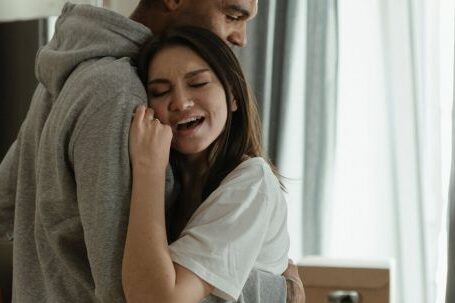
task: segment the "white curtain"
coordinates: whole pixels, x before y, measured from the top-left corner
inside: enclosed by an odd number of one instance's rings
[[[302,205],[301,201],[302,189],[301,177],[303,161],[302,157],[303,143],[304,88],[305,70],[306,16],[307,0],[291,0],[287,1],[273,0],[259,0],[259,13],[248,28],[248,46],[236,51],[248,79],[254,89],[257,99],[263,127],[264,145],[273,162],[277,164],[281,173],[286,177],[286,185],[290,194],[288,198],[289,228],[291,235],[291,249],[290,256],[295,259],[299,259],[302,254]]]
[[[279,144],[278,165],[283,175],[287,177],[286,184],[288,191],[287,199],[288,205],[288,226],[291,237],[290,257],[298,260],[304,255],[321,253],[323,207],[330,199],[331,181],[332,177],[335,136],[337,71],[337,0],[307,0],[298,2],[296,10],[298,16],[294,25],[296,33],[291,41],[292,48],[287,85],[288,94],[286,99],[279,99],[274,102],[286,102]]]
[[[323,241],[322,255],[360,259],[391,259],[394,266],[393,297],[397,303],[414,303],[441,302],[442,274],[444,270],[443,257],[438,250],[446,203],[449,162],[447,155],[450,112],[446,107],[448,96],[444,79],[451,79],[452,71],[450,61],[454,58],[444,53],[448,42],[452,44],[449,48],[453,50],[453,37],[444,30],[447,22],[453,22],[453,1],[439,0],[348,0],[339,2],[339,30],[340,56],[336,161],[333,199],[325,207],[322,231]]]

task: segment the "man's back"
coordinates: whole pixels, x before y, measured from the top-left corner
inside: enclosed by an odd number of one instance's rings
[[[99,299],[108,302],[123,301],[121,286],[121,263],[129,204],[129,189],[130,185],[128,151],[128,131],[134,107],[146,100],[145,92],[128,57],[134,56],[140,46],[151,34],[145,27],[113,13],[92,7],[67,5],[57,24],[56,33],[51,43],[41,50],[37,58],[37,76],[40,82],[18,137],[2,163],[0,174],[1,215],[6,217],[1,226],[2,236],[6,231],[12,236],[12,217],[8,217],[14,210],[13,300],[19,302],[70,302],[77,298],[81,302],[93,302]]]

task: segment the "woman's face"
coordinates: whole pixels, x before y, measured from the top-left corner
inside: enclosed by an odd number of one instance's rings
[[[173,133],[172,147],[181,153],[187,155],[198,155],[205,151],[219,136],[222,132],[226,123],[227,115],[226,95],[222,84],[207,63],[192,50],[183,46],[171,46],[159,51],[152,60],[149,65],[147,88],[151,106],[156,116],[163,124],[171,125]],[[235,111],[237,107],[233,101],[230,110]]]

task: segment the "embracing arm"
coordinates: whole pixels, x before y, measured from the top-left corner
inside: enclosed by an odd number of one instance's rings
[[[166,303],[199,302],[210,293],[212,287],[190,271],[174,263],[170,257],[166,235],[164,199],[165,177],[165,171],[169,156],[170,143],[172,136],[171,129],[157,121],[151,121],[146,117],[146,108],[142,106],[137,109],[131,128],[130,141],[130,152],[132,157],[133,173],[133,182],[129,222],[122,267],[122,280],[125,296],[128,302],[161,302]]]
[[[297,266],[291,261],[293,260],[289,260],[288,267],[283,274],[286,280],[287,288],[287,296],[286,303],[305,303],[306,300],[305,295],[303,284],[299,276]]]

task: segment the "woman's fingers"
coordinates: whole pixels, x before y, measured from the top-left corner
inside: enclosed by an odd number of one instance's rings
[[[155,119],[154,114],[154,112],[152,108],[146,108],[145,116],[148,121],[153,121]]]
[[[157,122],[161,122],[156,118],[155,118],[153,109],[148,107],[145,105],[140,105],[138,106],[137,106],[133,114],[133,117],[132,122],[135,126],[139,126],[143,123]]]
[[[146,111],[146,106],[144,105],[138,105],[135,109],[134,113],[133,114],[133,121],[132,119],[133,124],[137,124],[136,125],[142,121],[143,121]]]

